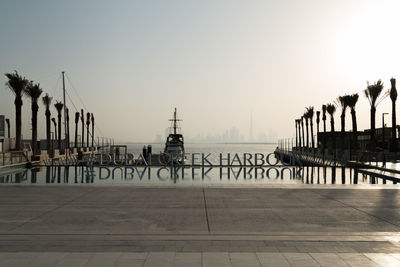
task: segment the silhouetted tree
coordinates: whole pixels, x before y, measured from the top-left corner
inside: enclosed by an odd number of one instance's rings
[[[331,133],[332,147],[333,150],[336,151],[335,132],[334,125],[334,114],[336,110],[336,106],[332,104],[327,104],[326,107],[326,109],[328,113],[330,116]]]
[[[67,107],[65,111],[66,121],[66,135],[67,133],[66,140],[66,148],[70,149],[70,139],[69,122],[69,110]]]
[[[86,122],[87,132],[87,147],[90,147],[89,130],[90,128],[90,114],[91,113],[87,112]]]
[[[62,115],[63,103],[56,101],[56,104],[54,105],[57,111],[58,117],[58,147],[60,150],[60,152],[62,148],[61,143],[61,139],[62,139],[61,135],[61,131]]]
[[[326,115],[327,107],[326,105],[322,105],[322,114],[323,128],[324,132],[323,145],[324,150],[326,146]]]
[[[381,94],[383,90],[383,84],[380,79],[379,81],[373,84],[372,85],[368,83],[368,85],[364,92],[365,95],[368,99],[371,107],[370,112],[371,113],[370,118],[371,128],[370,130],[371,142],[370,144],[372,152],[376,150],[376,130],[375,125],[376,109],[379,104],[384,98],[385,96],[379,99],[379,97]]]
[[[52,97],[49,97],[47,93],[46,94],[42,99],[42,101],[45,106],[46,110],[45,109],[46,123],[46,143],[48,155],[50,155],[51,147],[51,117],[50,106],[52,101]]]
[[[57,126],[56,119],[55,118],[51,118],[52,123],[53,121],[54,126],[54,130],[55,136],[54,134],[55,140],[58,140],[57,135]]]
[[[297,119],[295,119],[295,126],[296,134],[295,132],[296,138],[296,147],[298,147],[298,129],[297,125],[298,127]]]
[[[94,117],[92,112],[91,116],[92,130],[92,149],[94,146]]]
[[[7,83],[6,81],[6,86],[14,93],[15,97],[14,103],[15,107],[16,114],[15,118],[16,124],[16,150],[21,150],[21,144],[22,146],[21,139],[22,120],[22,116],[21,109],[23,104],[22,97],[23,94],[26,87],[28,83],[28,80],[23,77],[19,75],[17,71],[13,72],[15,73],[6,73],[5,75],[8,79]]]
[[[356,149],[358,148],[358,136],[357,123],[355,107],[358,100],[359,96],[356,92],[355,94],[349,95],[348,104],[349,108],[350,108],[352,120],[352,124],[353,138],[352,137],[353,148]]]
[[[301,136],[301,124],[300,119],[297,119],[296,121],[298,125],[299,139],[299,147],[302,147],[302,143],[301,138],[302,134]]]
[[[314,145],[313,130],[313,121],[314,111],[314,107],[311,106],[307,108],[306,109],[307,116],[310,121],[310,128],[311,140],[312,148],[314,148],[315,143]]]
[[[304,127],[304,117],[302,116],[300,120],[301,124],[302,132],[302,142],[304,148],[305,146],[305,142]]]
[[[317,149],[319,146],[319,134],[320,130],[319,132],[320,115],[321,112],[320,111],[316,111],[316,114],[317,118],[316,116],[317,130]]]
[[[34,84],[31,80],[27,85],[24,90],[25,94],[30,97],[31,101],[32,119],[32,149],[33,155],[36,155],[38,150],[37,141],[37,114],[39,109],[38,100],[43,91],[40,87],[40,84]]]
[[[75,114],[75,148],[78,148],[78,126],[80,115],[79,111],[78,113],[77,111]]]
[[[83,149],[84,145],[84,137],[85,133],[84,129],[85,131],[84,116],[84,111],[85,110],[81,109],[81,117],[82,131],[81,146]]]
[[[345,148],[345,119],[346,111],[348,104],[347,95],[343,95],[345,96],[339,96],[337,99],[337,101],[339,105],[341,108],[341,117],[340,115],[341,121],[341,149],[344,150]]]
[[[309,147],[309,135],[308,120],[309,118],[307,113],[306,112],[303,114],[304,120],[305,118],[306,132],[306,146],[308,150]]]
[[[397,148],[398,146],[397,142],[396,127],[396,102],[397,98],[396,81],[393,77],[390,81],[391,81],[391,85],[390,96],[392,103],[392,127],[391,140],[391,144],[390,151],[395,152],[397,152]]]

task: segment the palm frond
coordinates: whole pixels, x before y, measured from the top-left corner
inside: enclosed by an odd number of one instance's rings
[[[364,91],[365,96],[367,97],[370,103],[371,107],[375,107],[377,106],[377,102],[379,102],[378,105],[381,101],[382,100],[378,101],[378,99],[382,92],[384,87],[382,82],[383,81],[379,80],[378,81],[372,84],[367,83],[368,86],[367,87]],[[383,98],[387,97],[386,93],[384,97]]]
[[[47,93],[46,94],[43,98],[42,96],[42,101],[44,105],[45,105],[47,109],[50,107],[52,101],[52,97],[49,97]]]
[[[33,81],[30,81],[26,87],[24,89],[24,93],[30,97],[33,102],[37,102],[38,98],[39,98],[43,91],[40,87],[40,83],[34,84]]]
[[[330,113],[330,116],[334,116],[332,115],[334,114],[336,110],[336,106],[333,104],[330,103],[326,105],[326,108],[329,115]]]
[[[22,97],[24,90],[28,83],[28,80],[20,75],[19,75],[17,71],[13,72],[15,73],[6,73],[5,75],[8,79],[7,83],[6,81],[6,86],[18,97]]]
[[[57,112],[61,112],[61,111],[63,107],[63,103],[58,101],[56,101],[56,103],[54,105],[57,111]]]

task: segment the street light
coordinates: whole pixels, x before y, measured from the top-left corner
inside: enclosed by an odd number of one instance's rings
[[[385,135],[384,128],[385,128],[384,119],[384,115],[388,115],[390,113],[382,113],[382,146],[384,151],[385,145],[385,137],[384,139]]]

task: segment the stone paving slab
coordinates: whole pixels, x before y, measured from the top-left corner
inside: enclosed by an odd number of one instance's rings
[[[85,185],[77,186],[62,186],[37,185],[33,186],[0,186],[0,266],[24,266],[27,262],[35,266],[126,266],[267,266],[281,266],[332,266],[333,261],[337,266],[349,264],[353,265],[374,266],[381,264],[395,267],[400,259],[400,190],[394,189],[348,187],[344,188],[296,187],[263,188],[168,187],[102,186]]]
[[[109,253],[109,252],[90,253],[46,252],[29,253],[25,252],[19,252],[17,253],[0,253],[0,267],[7,266],[30,266],[35,267],[58,266],[93,266],[100,267],[117,266],[115,267],[132,266],[159,267],[204,266],[228,267],[277,266],[343,266],[400,266],[400,254],[364,253],[306,253],[248,252],[199,252],[195,253],[173,252],[124,253],[124,252]]]

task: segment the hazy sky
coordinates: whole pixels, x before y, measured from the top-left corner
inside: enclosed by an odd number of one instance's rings
[[[157,133],[163,135],[175,106],[184,121],[182,125],[185,136],[221,134],[235,125],[246,138],[249,134],[250,114],[253,114],[254,135],[275,132],[278,136],[289,137],[294,136],[294,119],[301,115],[306,106],[314,106],[319,110],[321,105],[332,101],[338,96],[346,93],[361,92],[366,86],[366,81],[375,81],[380,78],[389,90],[391,77],[400,78],[400,2],[379,0],[328,0],[224,1],[220,0],[142,1],[77,1],[37,0],[33,1],[1,0],[0,5],[0,113],[10,117],[14,131],[14,97],[6,87],[4,73],[16,70],[29,79],[39,82],[44,90],[61,101],[60,72],[64,69],[89,110],[94,113],[102,134],[123,141],[153,141]],[[369,110],[367,99],[361,94],[357,109],[360,129],[368,128]],[[25,97],[23,109],[23,135],[30,137],[30,101]],[[389,97],[377,109],[377,125],[381,126],[381,112],[391,112]],[[39,131],[44,139],[44,108],[40,104]],[[67,89],[77,108],[83,107],[68,82]],[[335,127],[340,128],[338,111]],[[74,107],[68,104],[73,112]]]

